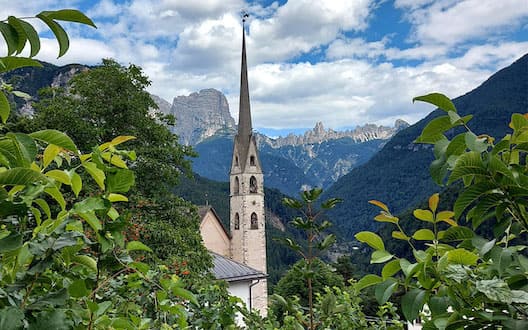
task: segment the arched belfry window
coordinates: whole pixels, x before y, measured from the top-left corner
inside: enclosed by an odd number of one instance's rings
[[[238,156],[235,156],[235,166],[239,166],[239,161]]]
[[[235,230],[239,230],[240,228],[240,221],[239,214],[237,213],[235,213],[234,224],[234,228]]]
[[[254,229],[258,229],[258,221],[257,214],[253,212],[251,215],[251,224],[250,228],[253,230]]]
[[[240,185],[238,177],[236,176],[234,181],[234,185],[233,190],[234,194],[239,194],[240,189]]]
[[[257,182],[256,178],[253,176],[251,176],[250,181],[250,193],[257,193],[258,189]]]
[[[250,166],[256,166],[256,162],[255,157],[256,156],[252,155],[250,157]]]

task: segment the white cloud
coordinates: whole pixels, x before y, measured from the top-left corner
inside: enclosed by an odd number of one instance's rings
[[[527,23],[528,9],[528,3],[524,0],[503,0],[499,1],[493,0],[440,0],[435,2],[423,1],[400,1],[396,2],[396,6],[410,11],[406,16],[414,26],[414,38],[421,43],[436,43],[454,45],[476,38],[484,38],[496,37],[513,28]]]
[[[508,0],[492,2],[469,0],[397,0],[393,5],[404,12],[404,19],[411,23],[413,42],[407,45],[394,44],[392,34],[373,40],[364,35],[380,1],[374,0],[342,1],[291,0],[282,5],[275,2],[265,8],[256,1],[249,4],[242,0],[138,0],[120,1],[104,0],[91,2],[78,0],[64,1],[55,0],[16,2],[0,0],[5,12],[21,15],[31,15],[45,9],[74,8],[82,3],[98,26],[98,30],[84,30],[75,25],[64,25],[71,38],[71,49],[66,56],[57,61],[58,47],[55,39],[44,38],[39,58],[57,64],[76,63],[97,64],[104,57],[112,57],[124,64],[134,63],[142,67],[152,81],[151,92],[171,101],[173,97],[184,95],[206,88],[215,88],[225,92],[231,106],[231,112],[236,117],[238,104],[241,34],[240,10],[246,8],[252,15],[248,22],[247,40],[250,89],[255,126],[273,128],[313,127],[317,120],[332,128],[348,127],[366,123],[391,124],[398,117],[414,123],[432,109],[426,105],[410,103],[413,96],[438,90],[454,97],[473,89],[493,72],[510,63],[528,50],[528,42],[515,42],[503,37],[512,29],[526,22],[526,8],[514,8],[519,1]],[[326,60],[296,63],[300,55],[320,52]]]
[[[324,1],[302,0],[292,0],[277,9],[276,13],[268,19],[250,21],[250,37],[255,43],[258,62],[284,60],[308,52],[332,41],[343,31],[359,31],[367,27],[367,22],[373,2],[368,0],[348,1]]]

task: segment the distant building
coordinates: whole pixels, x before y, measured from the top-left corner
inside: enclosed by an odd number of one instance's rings
[[[241,76],[238,132],[235,137],[230,174],[230,233],[226,230],[213,208],[209,207],[200,208],[201,221],[200,230],[206,248],[212,251],[215,264],[214,273],[217,278],[226,280],[229,284],[229,289],[231,293],[242,298],[250,308],[259,310],[262,316],[267,315],[266,245],[265,226],[263,173],[258,155],[257,145],[252,129],[247,71],[247,66],[245,40],[245,30],[243,30]]]

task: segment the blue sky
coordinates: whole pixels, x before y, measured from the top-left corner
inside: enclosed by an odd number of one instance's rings
[[[152,81],[151,92],[171,102],[174,97],[207,88],[216,88],[225,93],[231,106],[231,112],[236,120],[238,100],[241,33],[240,11],[245,10],[251,14],[248,24],[247,45],[250,89],[254,125],[261,131],[274,135],[303,131],[321,120],[327,128],[342,129],[370,123],[392,125],[396,119],[401,118],[413,123],[432,110],[425,105],[412,105],[411,97],[433,91],[441,91],[454,98],[476,87],[490,75],[528,52],[528,1],[524,0],[319,0],[262,1],[226,0],[84,0],[56,0],[24,1],[0,0],[3,12],[20,16],[32,15],[42,10],[64,8],[79,8],[89,15],[98,26],[97,30],[66,24],[71,37],[71,48],[67,56],[57,60],[57,43],[48,37],[43,26],[38,26],[44,38],[40,59],[57,64],[77,63],[98,64],[103,57],[111,57],[124,64],[133,63],[141,66]]]

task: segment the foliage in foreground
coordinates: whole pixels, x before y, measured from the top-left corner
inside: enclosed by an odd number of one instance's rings
[[[507,329],[525,329],[528,325],[528,259],[525,255],[528,226],[528,214],[526,209],[528,193],[528,165],[526,159],[528,148],[528,120],[525,115],[513,114],[510,125],[513,131],[497,143],[493,137],[486,135],[476,136],[467,125],[472,116],[460,117],[451,101],[443,95],[436,93],[418,97],[414,99],[434,104],[447,113],[435,119],[426,126],[416,142],[433,144],[435,160],[430,167],[432,177],[438,184],[462,182],[464,186],[451,210],[438,210],[439,195],[435,194],[429,198],[429,209],[414,209],[413,216],[422,223],[422,228],[410,233],[405,232],[396,216],[392,215],[387,206],[380,201],[370,201],[382,210],[375,220],[395,225],[392,238],[408,242],[415,260],[400,258],[385,249],[385,244],[377,234],[370,232],[361,232],[356,235],[356,239],[367,244],[375,250],[371,257],[371,263],[385,264],[380,276],[371,274],[361,279],[358,284],[359,289],[374,285],[378,303],[385,303],[395,291],[401,288],[406,292],[402,299],[402,310],[407,321],[415,320],[427,305],[427,310],[422,315],[426,329],[479,329],[493,327],[501,327]],[[495,237],[486,238],[476,235],[475,231],[484,221],[493,221]],[[464,226],[459,223],[463,218],[469,226]],[[461,127],[466,131],[455,130]]]

